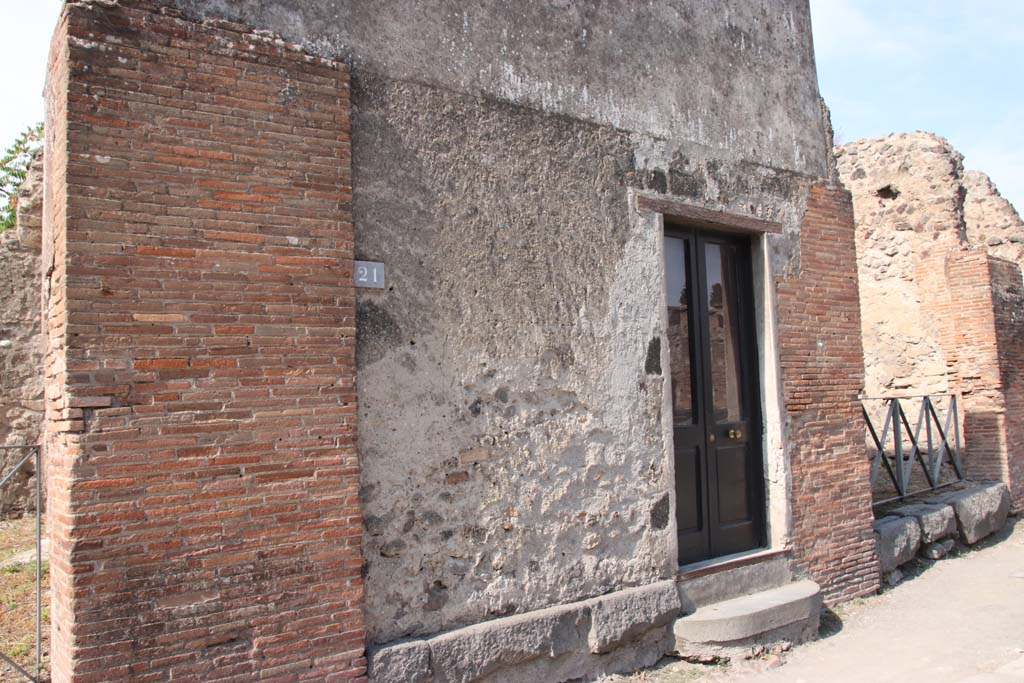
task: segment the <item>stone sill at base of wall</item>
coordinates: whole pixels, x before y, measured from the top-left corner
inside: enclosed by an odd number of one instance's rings
[[[627,589],[583,601],[548,608],[473,625],[428,638],[395,642],[371,649],[369,658],[370,678],[375,683],[535,683],[558,683],[571,680],[593,680],[605,675],[632,671],[652,665],[673,648],[672,623],[679,615],[682,607],[675,580],[667,580],[640,587]]]

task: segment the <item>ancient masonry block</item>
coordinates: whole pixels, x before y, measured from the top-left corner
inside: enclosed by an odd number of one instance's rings
[[[929,559],[941,559],[955,546],[955,536],[964,544],[971,545],[1001,529],[1006,523],[1010,507],[1009,489],[1002,483],[975,484],[965,489],[944,492],[933,496],[925,502],[899,506],[874,524],[879,560],[879,570],[891,585],[897,583],[902,578],[897,568],[913,560],[918,553]]]
[[[531,683],[535,681],[592,679],[601,675],[628,671],[652,664],[672,646],[669,626],[678,616],[682,607],[675,581],[670,580],[616,592],[600,597],[503,618],[447,632],[430,638],[398,642],[374,649],[370,658],[370,674],[374,683]]]
[[[924,503],[901,506],[890,513],[895,516],[915,519],[921,530],[921,543],[931,543],[952,535],[956,532],[956,523],[953,509],[947,505],[939,505]]]
[[[355,448],[354,332],[348,71],[340,64],[311,56],[279,40],[224,22],[194,23],[150,2],[72,2],[65,5],[52,44],[47,88],[44,306],[47,329],[45,432],[53,595],[52,676],[56,683],[96,681],[365,681],[359,468]]]
[[[886,517],[874,523],[874,527],[878,537],[878,549],[880,570],[883,575],[891,572],[900,566],[914,559],[921,544],[921,529],[915,517]]]
[[[1006,484],[994,483],[961,491],[950,492],[936,497],[934,501],[946,503],[953,509],[961,542],[968,544],[973,544],[1001,529],[1006,523],[1010,507],[1010,497]]]

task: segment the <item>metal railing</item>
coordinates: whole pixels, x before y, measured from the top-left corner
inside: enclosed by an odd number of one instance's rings
[[[873,398],[861,397],[862,413],[874,447],[868,449],[871,462],[871,485],[874,492],[881,470],[886,470],[897,496],[875,501],[874,506],[901,500],[916,494],[943,488],[963,480],[959,417],[957,396],[952,394]],[[880,436],[868,410],[868,401],[881,401],[885,415]],[[928,487],[910,491],[914,463],[920,464]],[[920,400],[920,407],[913,429],[904,409],[905,403]],[[947,399],[945,419],[941,419],[936,408],[936,399]],[[942,482],[945,464],[951,465],[953,480]]]
[[[36,556],[35,627],[35,676],[32,675],[5,653],[0,652],[0,660],[10,666],[27,680],[33,683],[39,683],[41,679],[42,605],[42,510],[43,506],[41,484],[42,479],[41,450],[39,446],[0,446],[0,451],[27,451],[26,455],[7,473],[0,480],[1,491],[28,462],[35,462],[35,534]]]

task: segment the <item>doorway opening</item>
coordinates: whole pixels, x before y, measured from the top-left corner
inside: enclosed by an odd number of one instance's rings
[[[765,488],[762,455],[762,422],[753,293],[750,238],[666,224],[664,246],[673,431],[679,565],[684,565],[765,546]]]

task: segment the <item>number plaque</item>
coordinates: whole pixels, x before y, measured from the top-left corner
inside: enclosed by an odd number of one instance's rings
[[[385,284],[385,270],[384,263],[380,262],[362,261],[356,260],[354,263],[354,278],[356,287],[372,288],[384,288]]]

